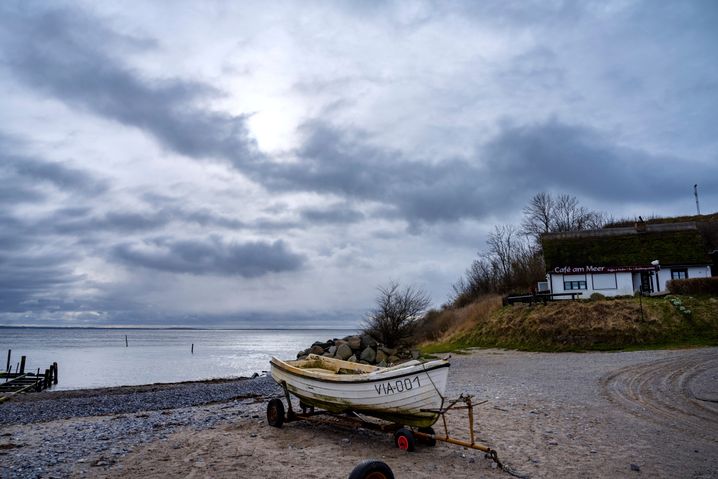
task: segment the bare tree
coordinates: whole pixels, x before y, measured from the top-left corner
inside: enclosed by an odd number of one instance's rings
[[[583,230],[601,228],[607,219],[603,213],[592,211],[580,205],[575,197],[565,194],[554,197],[549,193],[537,193],[523,210],[524,216],[521,229],[511,225],[497,226],[487,239],[487,250],[480,252],[462,277],[453,286],[454,294],[452,301],[455,306],[463,306],[473,301],[483,294],[530,290],[536,283],[545,277],[545,267],[540,246],[540,236],[545,233]]]
[[[516,227],[511,225],[494,226],[494,232],[490,233],[487,242],[492,257],[500,274],[505,277],[510,273],[512,263],[514,259],[517,250],[520,246],[520,239],[518,236],[518,231]]]
[[[459,281],[453,285],[454,296],[451,300],[455,306],[463,306],[475,300],[481,295],[491,293],[504,293],[516,290],[526,290],[544,277],[545,273],[542,255],[536,246],[531,243],[526,237],[519,234],[519,229],[512,225],[496,226],[487,241],[488,250],[480,253]]]
[[[411,286],[401,288],[398,282],[391,281],[388,285],[378,287],[379,294],[376,299],[376,307],[369,315],[365,322],[363,331],[389,347],[394,347],[405,344],[409,341],[413,334],[418,322],[431,303],[430,297],[422,290]]]
[[[576,197],[564,193],[553,199],[550,193],[542,193],[535,194],[523,211],[524,217],[522,224],[522,233],[533,237],[538,244],[541,234],[553,232],[561,232],[576,231],[602,228],[606,220],[605,214],[590,210],[580,205]]]
[[[550,194],[542,192],[534,195],[527,206],[523,210],[524,218],[522,222],[522,232],[527,235],[531,236],[538,240],[541,234],[550,232],[552,227],[555,204],[554,200]]]

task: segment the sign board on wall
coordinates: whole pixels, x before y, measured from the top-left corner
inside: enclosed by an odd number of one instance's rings
[[[590,273],[594,274],[607,273],[634,272],[651,271],[655,271],[659,269],[655,266],[595,266],[586,265],[588,266],[567,266],[555,267],[551,272],[554,274],[586,274]]]

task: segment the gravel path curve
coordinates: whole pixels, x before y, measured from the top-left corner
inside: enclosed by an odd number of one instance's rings
[[[715,377],[718,370],[718,357],[707,350],[681,356],[623,368],[602,378],[601,383],[604,395],[629,413],[651,422],[661,424],[688,434],[700,436],[708,440],[718,440],[715,434],[718,429],[718,402],[714,399],[718,394],[718,382]],[[713,378],[705,378],[710,374]]]

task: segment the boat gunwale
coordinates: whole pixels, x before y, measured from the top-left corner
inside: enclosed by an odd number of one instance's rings
[[[437,363],[426,368],[425,363],[409,367],[414,370],[410,372],[401,372],[401,368],[388,372],[387,376],[370,373],[339,375],[327,375],[304,370],[296,367],[280,359],[273,357],[270,361],[271,365],[294,377],[313,380],[330,383],[373,383],[396,379],[431,371],[446,367],[450,367],[450,363],[445,360],[436,360],[430,362]],[[296,371],[302,371],[298,374]],[[395,375],[392,373],[401,373]]]

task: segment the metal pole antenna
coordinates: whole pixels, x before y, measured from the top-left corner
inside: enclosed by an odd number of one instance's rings
[[[702,214],[700,212],[698,195],[697,184],[694,184],[694,194],[696,203],[697,215],[698,215]]]

